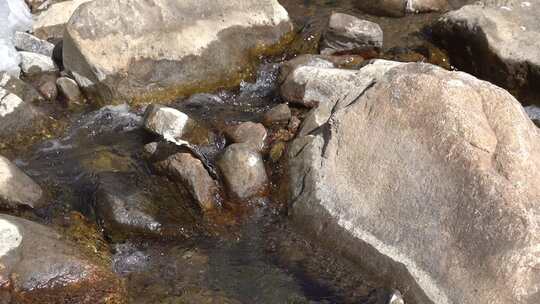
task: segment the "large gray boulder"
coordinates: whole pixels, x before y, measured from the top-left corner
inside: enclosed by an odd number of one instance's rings
[[[194,0],[183,1],[169,0],[121,0],[117,1],[97,0],[80,6],[68,23],[63,46],[65,67],[75,76],[79,84],[89,92],[96,93],[97,97],[108,102],[120,100],[132,101],[171,97],[179,95],[190,95],[197,91],[208,91],[221,86],[230,86],[238,84],[248,68],[259,55],[277,50],[281,42],[290,36],[292,28],[287,11],[275,0],[236,0],[232,1]]]
[[[77,8],[81,5],[92,0],[79,0],[57,1],[55,0],[54,3],[35,17],[35,21],[33,25],[33,33],[38,37],[42,39],[62,39],[66,25]]]
[[[435,37],[449,52],[453,65],[462,70],[506,88],[522,102],[537,102],[540,95],[540,55],[538,51],[540,47],[540,1],[500,0],[487,0],[482,4],[465,6],[458,10],[447,13],[434,25],[433,30]]]
[[[43,203],[41,200],[43,194],[41,188],[29,177],[5,157],[0,156],[0,206],[4,208],[14,208],[24,206],[32,208],[42,207]]]
[[[77,246],[50,228],[30,221],[6,215],[0,213],[0,278],[0,303],[28,303],[39,304],[62,303],[124,303],[125,292],[121,280],[116,277],[107,266],[85,255]]]
[[[355,259],[388,285],[403,291],[406,303],[532,304],[540,302],[540,192],[537,186],[540,182],[540,134],[519,103],[505,90],[461,72],[450,72],[429,64],[413,63],[377,69],[375,64],[365,67],[376,82],[347,107],[337,108],[320,132],[297,138],[289,148],[290,183],[293,219],[317,239]]]

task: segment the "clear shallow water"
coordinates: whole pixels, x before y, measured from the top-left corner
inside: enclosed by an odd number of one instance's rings
[[[190,206],[185,204],[186,221],[197,222],[189,236],[176,237],[172,234],[162,238],[134,238],[121,242],[109,242],[114,270],[126,279],[131,303],[362,303],[371,290],[380,287],[357,267],[346,260],[302,237],[287,221],[287,201],[277,187],[284,179],[282,164],[275,164],[268,167],[273,181],[271,195],[267,198],[244,202],[224,202],[224,211],[207,217],[190,210]],[[79,212],[92,222],[97,223],[94,208],[96,177],[101,172],[129,172],[141,179],[153,180],[157,179],[141,155],[143,145],[155,139],[141,128],[143,109],[132,109],[124,104],[75,114],[69,118],[68,128],[58,137],[43,141],[18,154],[16,163],[45,187],[52,202],[51,206],[38,211],[41,221],[55,225],[73,211]],[[212,162],[226,143],[222,131],[226,125],[243,121],[260,121],[264,112],[281,101],[276,91],[277,63],[262,64],[253,82],[243,82],[238,90],[200,94],[172,105],[202,122],[215,132],[218,140],[205,150]],[[353,1],[308,0],[282,0],[300,31],[299,44],[303,46],[290,52],[289,57],[299,50],[308,50],[319,38],[331,11],[345,12],[379,23],[385,32],[385,51],[397,48],[412,49],[430,44],[421,28],[439,16],[432,14],[406,17],[402,19],[374,17],[362,13],[352,5]],[[301,109],[294,109],[295,113],[303,114]]]

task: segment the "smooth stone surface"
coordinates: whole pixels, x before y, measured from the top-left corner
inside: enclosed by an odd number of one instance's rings
[[[92,0],[70,0],[56,3],[53,4],[37,16],[33,25],[33,31],[36,36],[44,40],[51,39],[61,39],[64,33],[65,27],[67,23],[77,8],[81,5]]]
[[[56,80],[56,84],[62,96],[64,96],[68,102],[81,102],[83,98],[82,94],[76,82],[72,79],[65,77],[61,77]]]
[[[265,125],[270,126],[274,124],[288,124],[288,123],[292,116],[291,111],[288,105],[286,104],[281,104],[274,107],[265,113],[263,120]]]
[[[169,176],[175,181],[186,187],[199,207],[205,211],[217,208],[217,193],[218,189],[215,181],[211,177],[200,160],[187,153],[177,153],[164,160],[153,165],[158,168],[159,171],[163,172]]]
[[[292,209],[291,214],[297,224],[321,242],[354,258],[388,286],[408,291],[403,295],[406,303],[426,303],[531,304],[540,301],[540,257],[539,252],[540,192],[536,186],[540,183],[540,134],[518,102],[505,90],[461,72],[450,72],[428,64],[413,63],[378,70],[375,63],[361,70],[376,81],[353,104],[335,111],[321,132],[296,139],[288,149]]]
[[[449,52],[452,63],[457,68],[494,83],[508,90],[519,100],[524,103],[539,103],[540,97],[540,55],[538,51],[540,47],[540,1],[504,0],[485,1],[482,5],[467,5],[458,10],[450,12],[443,16],[433,27],[434,36]]]
[[[50,57],[52,57],[54,46],[53,44],[47,41],[38,38],[28,33],[24,32],[16,32],[14,36],[14,44],[16,48],[20,51],[24,51],[41,54]]]
[[[36,208],[41,207],[45,204],[41,199],[43,194],[42,190],[38,184],[37,184],[21,170],[6,158],[0,155],[0,205],[5,208],[15,208],[23,206],[25,207]]]
[[[227,147],[224,153],[217,163],[224,177],[227,188],[229,192],[233,197],[241,199],[247,199],[255,196],[261,193],[264,189],[268,182],[268,179],[263,161],[261,155],[248,144],[233,144]]]
[[[324,56],[318,55],[306,54],[302,54],[290,60],[283,62],[280,66],[279,83],[282,84],[293,71],[298,68],[302,66],[308,66],[324,68],[333,68],[337,66],[333,63]]]
[[[0,214],[0,274],[0,294],[2,303],[28,303],[39,304],[62,303],[82,303],[86,304],[95,303],[122,303],[125,299],[125,290],[120,279],[113,274],[107,265],[103,265],[82,253],[77,246],[50,228],[43,225],[4,214]]]
[[[57,72],[58,68],[53,61],[51,57],[35,53],[22,51],[18,53],[22,54],[21,55],[21,69],[24,74],[29,75],[33,75],[43,73],[50,73]]]
[[[310,108],[316,107],[321,103],[328,103],[332,106],[339,102],[343,104],[349,103],[355,100],[358,96],[349,91],[348,88],[365,87],[365,82],[372,82],[371,78],[358,77],[359,71],[330,68],[322,68],[310,66],[300,66],[290,73],[286,80],[281,86],[280,91],[282,96],[287,102],[301,105]]]
[[[250,145],[259,152],[264,149],[267,136],[267,131],[263,124],[251,122],[244,122],[240,124],[226,128],[226,133],[227,137],[231,139],[233,143],[245,143]]]
[[[245,71],[261,54],[275,52],[280,48],[279,44],[290,36],[292,28],[287,11],[275,0],[233,0],[229,1],[199,0],[178,1],[174,0],[120,0],[112,2],[108,0],[96,0],[80,7],[68,23],[64,43],[64,65],[75,77],[81,87],[105,102],[123,100],[131,102],[182,95],[186,96],[199,92],[207,92],[219,87],[237,85],[244,76]]]
[[[383,32],[381,28],[378,24],[349,15],[341,13],[333,13],[330,17],[328,27],[323,35],[321,43],[321,55],[331,55],[339,53],[361,53],[366,51],[382,49],[383,43]]]
[[[140,235],[159,235],[162,228],[162,224],[157,218],[157,207],[150,197],[141,189],[137,185],[134,181],[134,177],[128,174],[105,172],[99,173],[99,180],[96,195],[96,212],[106,233],[114,239],[122,239],[127,236]]]

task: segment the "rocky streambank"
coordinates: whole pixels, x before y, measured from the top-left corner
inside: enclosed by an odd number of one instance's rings
[[[266,0],[262,1],[90,0],[6,0],[0,6],[0,80],[0,303],[207,303],[530,304],[540,302],[539,208],[540,156],[539,112],[534,51],[539,3],[519,1],[329,1]]]

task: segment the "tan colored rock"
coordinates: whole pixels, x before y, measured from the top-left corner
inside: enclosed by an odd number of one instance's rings
[[[322,132],[298,138],[289,148],[292,209],[292,218],[315,237],[333,248],[343,250],[388,285],[403,291],[406,303],[532,304],[540,302],[540,190],[540,134],[519,103],[505,90],[461,72],[450,72],[428,64],[413,63],[398,65],[374,79],[376,83],[349,106],[336,110]]]
[[[43,193],[39,185],[38,185],[22,171],[7,159],[1,156],[0,157],[0,205],[4,207],[13,208],[24,206],[35,208],[43,206],[43,202],[41,200]]]
[[[44,40],[51,39],[61,39],[64,33],[65,27],[75,10],[81,5],[92,0],[72,0],[68,1],[64,1],[52,4],[49,8],[38,15],[33,25],[33,31],[36,36]]]
[[[164,160],[154,165],[161,171],[168,175],[174,180],[180,183],[187,188],[198,205],[205,211],[216,208],[217,204],[217,194],[218,190],[216,182],[211,177],[200,160],[187,153],[177,153]]]
[[[189,95],[226,85],[230,86],[238,84],[244,72],[258,56],[276,49],[293,29],[285,9],[275,0],[233,0],[229,1],[195,0],[180,1],[172,0],[96,0],[80,7],[68,24],[63,46],[65,67],[73,74],[81,87],[105,102],[124,100],[129,101],[181,95]]]

